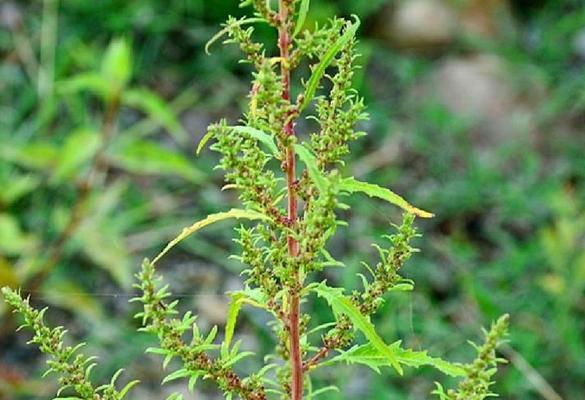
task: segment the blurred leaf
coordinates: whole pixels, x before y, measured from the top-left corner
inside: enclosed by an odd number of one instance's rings
[[[0,213],[0,252],[4,254],[14,256],[32,249],[36,246],[37,242],[34,236],[29,234],[25,234],[21,229],[18,222],[14,216],[6,213]]]
[[[101,75],[97,73],[83,73],[61,81],[57,83],[56,87],[59,94],[64,95],[76,94],[82,92],[88,92],[100,98],[107,98],[110,86],[109,82]]]
[[[111,86],[111,90],[118,92],[125,88],[131,78],[132,70],[132,56],[131,49],[127,41],[121,37],[112,41],[109,46],[103,59],[101,71],[102,76]]]
[[[87,318],[101,319],[103,316],[103,311],[99,302],[84,289],[73,282],[62,278],[55,278],[44,283],[42,291],[44,300],[51,304],[70,311]]]
[[[293,38],[297,36],[301,31],[303,29],[310,6],[310,0],[302,0],[302,1],[299,8],[298,17],[296,23],[295,30],[293,34]]]
[[[133,173],[147,175],[177,175],[193,183],[200,183],[204,178],[204,174],[197,169],[192,162],[187,159],[181,154],[165,148],[156,143],[143,140],[122,140],[112,147],[111,153],[112,162],[117,166]]]
[[[113,215],[114,211],[122,200],[127,187],[126,182],[119,182],[94,195],[89,206],[86,217],[75,235],[76,242],[80,245],[83,253],[91,259],[96,265],[109,272],[112,278],[122,287],[129,288],[132,282],[132,268],[130,256],[125,244],[123,231],[126,225],[123,213]]]
[[[19,280],[14,267],[5,259],[0,257],[0,287],[5,287],[16,288],[19,284]]]
[[[22,145],[14,143],[10,143],[5,146],[0,147],[0,157],[15,163],[20,166],[32,169],[46,171],[53,168],[58,159],[58,150],[56,146],[49,142],[42,142],[40,141]]]
[[[40,183],[40,177],[29,174],[27,175],[20,175],[16,176],[12,175],[6,178],[6,181],[2,182],[2,189],[0,192],[0,203],[7,205],[9,205],[15,202],[36,188]]]
[[[86,129],[82,129],[68,135],[59,154],[58,162],[52,175],[51,180],[53,183],[65,181],[75,177],[82,171],[84,164],[91,160],[99,148],[101,141],[99,133]]]
[[[128,106],[141,110],[151,118],[159,123],[174,136],[177,141],[181,143],[185,142],[188,138],[188,136],[178,119],[165,100],[152,91],[145,89],[126,90],[122,96],[122,102]]]
[[[133,279],[133,273],[131,259],[125,245],[124,237],[113,229],[109,229],[107,225],[103,224],[99,229],[88,229],[78,236],[82,246],[83,252],[98,266],[107,271],[114,280],[122,287],[127,289],[131,287]]]

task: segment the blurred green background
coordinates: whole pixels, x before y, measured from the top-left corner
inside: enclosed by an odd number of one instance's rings
[[[582,399],[585,386],[585,6],[581,0],[313,0],[308,27],[336,15],[358,14],[364,22],[360,45],[362,67],[355,85],[366,97],[371,117],[364,128],[370,135],[352,147],[350,174],[394,189],[415,204],[436,213],[435,219],[417,223],[424,236],[415,243],[421,249],[404,272],[417,283],[414,293],[392,295],[375,320],[384,338],[402,338],[408,346],[459,361],[469,360],[473,352],[466,339],[479,339],[479,328],[506,311],[512,315],[511,341],[502,351],[511,362],[498,373],[495,389],[505,399]],[[0,285],[23,287],[37,305],[51,305],[50,321],[67,326],[72,336],[88,341],[88,351],[100,355],[102,378],[124,365],[128,375],[144,382],[133,398],[154,400],[180,388],[159,386],[163,373],[158,359],[142,354],[152,339],[134,331],[131,282],[142,257],[152,255],[180,229],[207,214],[238,204],[233,194],[221,192],[222,174],[212,170],[215,155],[207,152],[196,159],[194,150],[207,125],[223,116],[235,122],[244,110],[249,86],[250,68],[238,63],[238,49],[216,45],[208,57],[202,47],[228,15],[243,15],[235,0],[21,0],[1,0],[0,11]],[[187,241],[165,261],[163,271],[184,308],[195,308],[203,327],[224,322],[228,299],[221,293],[238,288],[240,265],[226,258],[233,250],[231,229],[223,224]],[[54,395],[55,385],[41,379],[44,359],[26,343],[28,334],[12,334],[15,324],[0,302],[0,399],[49,399]],[[338,384],[342,392],[323,395],[323,399],[428,399],[434,380],[450,383],[430,370],[408,371],[405,378],[349,367],[321,371],[315,378],[319,384]],[[330,249],[349,266],[326,277],[348,288],[355,286],[359,259],[373,255],[370,243],[400,220],[400,212],[388,205],[361,201],[347,213],[351,228],[340,231]],[[273,340],[262,314],[245,313],[238,332],[248,347],[262,353],[272,348]],[[194,398],[218,399],[214,389],[203,384]],[[313,307],[314,320],[325,320],[331,316]],[[258,30],[259,40],[274,39],[271,30]],[[103,148],[98,138],[111,130],[112,136]]]

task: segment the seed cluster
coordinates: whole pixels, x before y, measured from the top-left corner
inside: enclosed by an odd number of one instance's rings
[[[497,367],[499,363],[506,363],[505,359],[498,358],[496,354],[496,349],[500,345],[502,340],[507,334],[509,323],[509,315],[504,315],[493,323],[489,331],[484,331],[484,344],[480,346],[473,344],[477,352],[477,357],[472,363],[465,365],[466,377],[461,381],[456,389],[449,389],[446,393],[441,385],[437,383],[437,390],[433,393],[438,395],[441,400],[483,400],[490,397],[497,397],[490,388],[493,384],[493,377],[497,371]]]
[[[266,396],[264,387],[259,380],[254,377],[244,380],[237,375],[230,367],[232,361],[228,358],[211,358],[206,352],[217,347],[211,343],[214,339],[214,335],[207,338],[202,337],[195,323],[195,317],[188,313],[181,319],[175,318],[177,301],[168,303],[164,300],[172,296],[165,286],[157,289],[154,267],[150,262],[145,261],[141,272],[138,276],[139,282],[136,286],[142,292],[142,296],[136,300],[144,304],[144,311],[136,315],[143,320],[144,331],[155,334],[159,337],[160,351],[169,360],[173,357],[179,358],[182,362],[184,373],[178,376],[196,379],[200,376],[214,381],[228,395],[234,393],[246,400],[265,400]],[[188,344],[183,338],[187,332],[193,330],[191,340]]]
[[[90,375],[94,365],[92,363],[95,357],[88,357],[77,352],[84,345],[78,345],[73,347],[65,345],[64,338],[66,332],[62,327],[50,328],[44,323],[44,316],[46,309],[37,310],[32,307],[28,298],[23,298],[19,293],[7,288],[3,288],[2,293],[7,303],[24,318],[24,322],[21,328],[28,328],[35,333],[29,343],[36,344],[42,353],[49,355],[47,363],[49,368],[45,374],[54,373],[59,375],[58,382],[60,386],[60,392],[69,389],[73,390],[79,398],[86,400],[123,400],[126,390],[118,391],[114,385],[119,372],[110,384],[95,387],[90,380]]]

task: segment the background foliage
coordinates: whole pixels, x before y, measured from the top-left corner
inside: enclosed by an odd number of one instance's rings
[[[578,0],[504,1],[315,1],[308,25],[338,15],[360,14],[365,26],[360,32],[363,69],[358,81],[372,115],[364,127],[370,135],[352,150],[355,176],[389,186],[438,217],[420,224],[424,237],[415,244],[421,249],[405,271],[419,285],[413,294],[395,295],[376,321],[383,335],[400,336],[411,348],[424,347],[454,360],[472,357],[464,338],[478,336],[477,328],[505,312],[512,314],[511,342],[504,353],[513,362],[500,373],[497,390],[506,399],[577,399],[585,388],[585,189],[585,137],[581,129],[584,114],[585,10]],[[207,125],[222,115],[236,119],[248,90],[248,67],[235,63],[240,53],[232,46],[206,56],[202,48],[228,14],[242,15],[234,0],[117,1],[3,1],[0,8],[0,284],[30,288],[33,301],[58,306],[57,319],[80,335],[113,371],[122,361],[131,360],[133,375],[152,384],[152,391],[138,393],[137,398],[159,398],[160,368],[141,352],[149,338],[127,340],[134,332],[129,283],[143,256],[154,253],[177,231],[203,215],[229,208],[236,199],[214,189],[222,184],[220,176],[200,173],[214,163],[211,152],[195,159],[194,150]],[[237,287],[238,263],[224,263],[232,247],[228,232],[213,228],[200,239],[189,240],[166,261],[166,275],[187,306],[194,306],[208,324],[223,323],[228,299],[217,294]],[[11,333],[10,317],[1,316],[0,393],[3,399],[47,398],[53,391],[38,381],[42,359]],[[367,238],[387,232],[388,222],[400,220],[394,208],[355,202],[350,220],[354,228],[335,243],[335,251],[348,267],[327,278],[351,288],[355,274],[354,261],[370,250]],[[320,378],[343,388],[344,397],[419,399],[427,395],[432,376],[399,381],[348,368]],[[112,97],[101,90],[103,80],[120,82],[120,101],[116,130],[99,165],[100,176],[87,195],[78,227],[68,236],[56,261],[37,288],[29,284],[56,245],[74,210],[100,144]],[[249,313],[240,334],[250,346],[271,348],[270,332],[259,315]],[[322,398],[341,398],[339,394],[327,393]],[[317,320],[322,307],[313,306]]]

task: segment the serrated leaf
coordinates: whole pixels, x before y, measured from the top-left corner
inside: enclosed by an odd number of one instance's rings
[[[359,181],[352,177],[341,180],[339,188],[341,191],[345,191],[349,193],[363,193],[371,197],[382,199],[399,207],[406,211],[423,218],[430,218],[434,217],[434,214],[415,207],[410,204],[403,198],[389,189],[373,184]]]
[[[51,177],[51,182],[61,182],[75,177],[83,167],[83,165],[88,163],[94,156],[100,146],[101,142],[99,133],[89,129],[81,129],[68,135],[59,153],[58,161]]]
[[[179,176],[195,184],[200,183],[205,177],[203,173],[193,165],[195,164],[179,153],[164,147],[160,144],[143,140],[134,139],[130,140],[121,140],[116,143],[110,151],[113,164],[123,169],[136,174],[145,175],[174,175]]]
[[[212,214],[188,227],[184,228],[180,234],[176,238],[169,242],[165,248],[156,256],[152,262],[153,266],[157,262],[175,246],[182,241],[193,234],[202,229],[217,222],[232,218],[254,220],[268,220],[268,217],[256,211],[237,209],[232,209],[228,211]]]
[[[415,351],[408,349],[402,349],[399,342],[395,342],[390,346],[396,355],[398,361],[402,364],[409,367],[418,368],[422,366],[429,366],[433,367],[447,375],[454,377],[461,377],[466,375],[465,371],[460,365],[429,356],[426,351]],[[379,368],[384,367],[392,367],[386,356],[382,353],[370,343],[364,345],[356,346],[349,350],[327,361],[327,364],[332,364],[338,362],[345,362],[349,364],[360,364],[365,365],[379,372]]]
[[[298,17],[296,23],[295,30],[293,34],[293,38],[297,36],[301,31],[304,26],[309,9],[310,5],[310,0],[302,0],[301,4],[299,8]]]
[[[179,143],[185,142],[188,138],[187,133],[164,99],[154,92],[146,89],[133,89],[124,91],[122,95],[122,102],[126,105],[140,110],[153,120],[157,122],[172,134]]]
[[[328,68],[336,56],[349,42],[355,35],[360,25],[359,19],[355,16],[355,22],[347,27],[343,35],[341,35],[338,39],[329,49],[321,59],[318,65],[314,68],[313,72],[306,85],[306,88],[302,104],[300,106],[300,111],[304,110],[310,103],[314,97],[327,68]]]
[[[328,184],[327,180],[319,170],[315,156],[311,152],[311,151],[304,146],[299,144],[295,144],[294,147],[296,153],[299,157],[302,162],[306,165],[309,176],[320,192],[326,191]]]
[[[326,300],[336,315],[343,314],[347,316],[358,330],[362,332],[371,345],[384,356],[387,361],[394,367],[399,374],[403,373],[402,369],[398,361],[396,350],[393,346],[388,346],[377,333],[374,326],[343,293],[343,289],[337,288],[332,288],[325,285],[325,283],[315,285],[313,289],[318,295]]]

